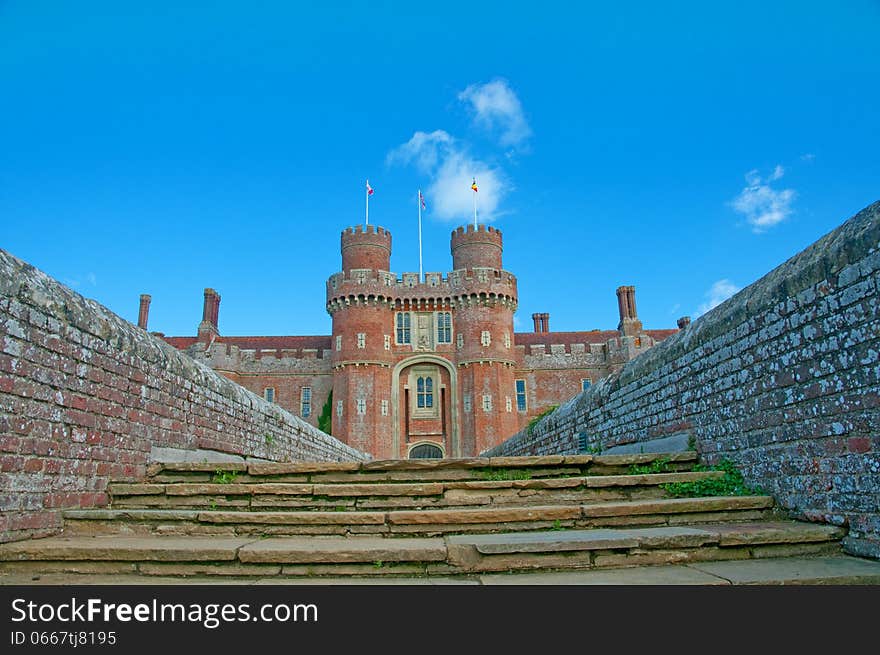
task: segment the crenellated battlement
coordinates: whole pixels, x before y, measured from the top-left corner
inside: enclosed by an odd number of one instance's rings
[[[515,307],[517,300],[517,278],[510,272],[496,269],[476,268],[478,269],[450,271],[446,276],[438,272],[425,273],[423,279],[415,272],[404,273],[399,277],[393,272],[368,269],[354,269],[336,273],[329,278],[326,286],[328,311],[332,312],[334,307],[361,302],[376,302],[389,305],[416,304],[438,304],[453,305],[457,302],[462,303],[472,299],[492,301],[502,301]]]
[[[454,269],[491,268],[502,269],[502,232],[493,227],[482,225],[475,226],[469,225],[465,227],[459,227],[451,233],[451,249]]]
[[[390,266],[391,245],[392,243],[391,232],[380,226],[366,225],[358,225],[353,227],[349,227],[341,233],[341,249],[343,270],[362,269],[387,270]]]
[[[391,232],[380,226],[368,225],[356,225],[358,226],[349,227],[342,231],[342,238],[344,239],[346,234],[351,235],[362,234],[366,235],[375,234],[381,236],[386,235],[390,240]]]

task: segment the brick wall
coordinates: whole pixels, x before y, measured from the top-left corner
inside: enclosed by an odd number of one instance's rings
[[[763,488],[798,517],[849,526],[846,546],[851,553],[880,557],[880,283],[880,201],[869,206],[834,231],[687,327],[627,364],[621,370],[568,402],[529,431],[525,429],[486,455],[577,453],[579,436],[585,437],[590,451],[686,433],[693,436],[697,448],[710,463],[726,457],[740,466],[748,482]]]
[[[60,509],[105,505],[108,480],[138,480],[144,473],[151,446],[170,447],[188,450],[204,449],[274,460],[354,460],[368,457],[325,434],[277,406],[270,404],[90,300],[86,299],[8,253],[0,249],[0,492],[0,541],[45,535],[60,529]]]

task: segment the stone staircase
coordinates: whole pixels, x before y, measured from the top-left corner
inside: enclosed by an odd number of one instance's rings
[[[718,478],[723,472],[694,470],[695,452],[662,454],[485,458],[430,460],[387,460],[358,463],[173,463],[152,465],[144,482],[112,484],[110,508],[66,511],[63,536],[0,545],[0,573],[165,576],[179,576],[216,579],[321,576],[463,576],[495,572],[588,570],[635,566],[839,554],[842,528],[788,521],[765,495],[670,498],[662,485]]]

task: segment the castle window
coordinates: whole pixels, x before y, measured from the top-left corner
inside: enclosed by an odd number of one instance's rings
[[[337,351],[341,351],[342,347],[342,336],[336,336],[336,349]]]
[[[581,381],[582,391],[585,391],[590,388],[591,384],[591,380],[589,379],[582,379]]]
[[[508,349],[511,347],[511,341],[510,334],[505,332],[503,340],[504,344],[504,347]]]
[[[515,382],[515,391],[517,407],[517,411],[524,412],[527,410],[527,406],[526,387],[524,379],[517,379]]]
[[[396,320],[396,344],[411,344],[411,317],[409,312],[398,312]]]
[[[506,411],[511,413],[512,409],[512,401],[511,399],[508,395],[505,399]]]
[[[463,397],[463,403],[465,413],[470,413],[472,409],[471,396],[470,394],[465,394]]]
[[[312,391],[311,387],[303,387],[301,390],[301,396],[300,400],[301,404],[301,416],[304,418],[308,418],[311,414],[311,399]]]
[[[488,413],[492,411],[492,398],[491,394],[483,394],[482,401],[483,411]]]
[[[366,337],[365,333],[357,333],[357,346],[360,350],[365,348],[365,337]]]
[[[356,403],[357,411],[357,415],[366,415],[366,399],[357,399]]]
[[[340,400],[336,402],[336,412],[338,417],[342,417],[343,413],[343,402],[344,401]]]
[[[275,391],[274,387],[268,387],[264,389],[264,399],[271,403],[275,403]]]
[[[433,378],[419,376],[417,379],[417,407],[421,409],[426,409],[433,408],[434,393],[433,384]]]
[[[384,335],[384,349],[386,350],[390,350],[391,348],[391,339],[390,335]]]
[[[462,333],[458,333],[456,339],[456,344],[458,349],[459,349],[463,348],[464,342],[464,336]]]
[[[451,343],[451,312],[439,312],[437,315],[437,343]]]
[[[481,333],[481,346],[488,347],[491,343],[491,336],[489,330],[483,330]]]
[[[383,416],[387,416],[388,414],[389,405],[389,401],[387,400],[382,400],[381,403],[381,415]]]

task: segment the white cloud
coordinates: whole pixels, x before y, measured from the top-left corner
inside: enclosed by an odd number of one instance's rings
[[[775,190],[769,184],[780,179],[784,176],[785,171],[782,166],[777,165],[769,176],[763,179],[756,169],[749,171],[745,175],[747,185],[731,203],[734,210],[745,216],[755,233],[760,233],[788,218],[793,212],[791,205],[797,194],[793,189]]]
[[[740,288],[727,279],[722,279],[715,282],[709,290],[705,294],[706,301],[699,306],[695,314],[697,317],[702,315],[720,304],[740,290]]]
[[[454,139],[446,132],[442,130],[436,130],[430,133],[416,131],[410,140],[391,151],[385,160],[389,165],[397,163],[405,165],[413,164],[421,173],[429,173],[435,169],[441,156],[453,146]]]
[[[462,222],[472,221],[474,193],[471,189],[472,180],[476,179],[479,190],[476,195],[478,215],[478,220],[489,222],[497,215],[499,204],[510,188],[501,170],[471,156],[465,148],[442,129],[429,133],[417,131],[410,140],[391,151],[386,160],[390,164],[412,165],[423,174],[430,176],[431,180],[425,192],[428,213],[440,220]]]
[[[97,281],[96,276],[94,272],[90,272],[86,275],[86,279],[90,285],[95,286],[97,285]]]
[[[526,119],[519,99],[504,79],[497,79],[485,84],[472,84],[458,94],[458,99],[469,105],[474,115],[474,123],[492,132],[497,131],[500,145],[505,147],[522,146],[532,133]]]
[[[802,155],[801,155],[800,159],[805,162],[809,163],[813,162],[816,158],[816,155],[812,153],[806,153]]]

